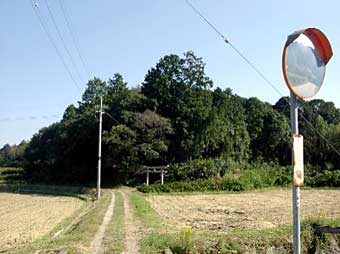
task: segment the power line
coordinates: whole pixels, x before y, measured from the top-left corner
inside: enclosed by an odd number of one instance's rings
[[[72,26],[70,20],[71,20],[62,2],[62,0],[59,0],[59,3],[66,23],[72,39],[75,47],[84,69],[89,79],[90,77],[89,70],[87,66],[88,66],[84,60],[81,53],[78,41],[76,38],[76,34],[73,31]]]
[[[222,38],[225,43],[229,44],[234,51],[262,78],[268,84],[277,92],[281,95],[281,93],[272,82],[268,79],[266,77],[247,57],[239,50],[238,51],[237,47],[232,44],[229,39],[224,36],[217,28],[217,27],[212,24],[197,8],[195,8],[189,0],[185,0],[185,1],[194,12],[198,15],[215,31],[217,35]]]
[[[206,18],[205,17],[198,9],[196,9],[194,5],[192,5],[190,1],[186,0],[185,1],[190,7],[195,12],[217,33],[224,41],[228,43],[228,41],[225,37],[211,22]]]
[[[189,7],[209,25],[216,33],[220,37],[224,40],[223,41],[229,45],[261,78],[270,86],[290,105],[290,101],[285,97],[283,95],[271,81],[248,59],[236,46],[231,43],[229,39],[228,39],[203,15],[189,0],[185,0],[185,1]],[[301,119],[302,118],[308,125],[332,150],[340,157],[340,152],[336,149],[334,145],[327,140],[313,125],[304,115],[300,110]]]
[[[59,118],[60,116],[56,114],[51,114],[53,115],[42,115],[38,116],[34,115],[28,116],[8,117],[6,117],[0,118],[0,122],[5,122],[20,121],[33,120],[50,119],[55,118]]]
[[[107,112],[103,112],[104,114],[108,116],[108,117],[119,125],[122,123],[119,122]]]
[[[117,120],[110,114],[108,112],[104,111],[103,114],[108,116],[109,118],[119,125],[122,125],[122,123],[121,123]],[[137,136],[135,136],[136,141],[140,143],[145,143]]]
[[[73,57],[68,49],[68,48],[60,30],[57,23],[55,19],[52,11],[48,2],[48,0],[45,0],[45,3],[47,7],[48,13],[48,14],[50,17],[57,32],[58,36],[60,39],[62,43],[63,47],[65,51],[69,57],[73,67],[75,69],[78,76],[81,81],[83,80],[83,79],[73,58]]]
[[[32,1],[34,0],[29,0],[31,4],[32,8],[40,23],[42,27],[50,42],[54,48],[64,67],[74,84],[80,92],[81,91],[82,91],[80,87],[75,80],[72,74],[72,73],[66,63],[64,58],[53,39],[47,27],[48,26],[45,26],[43,19],[38,10],[38,8],[37,4]]]
[[[307,123],[312,130],[316,132],[319,136],[326,144],[328,146],[340,157],[340,153],[335,147],[332,143],[330,143],[324,135],[322,135],[320,131],[314,127],[312,123],[306,119],[306,118],[300,111],[300,115],[303,120]]]

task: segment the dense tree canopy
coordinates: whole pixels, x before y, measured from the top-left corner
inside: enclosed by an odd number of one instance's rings
[[[194,160],[219,159],[227,161],[245,162],[258,161],[274,162],[284,165],[290,164],[290,128],[289,123],[290,109],[288,97],[283,97],[274,106],[254,98],[243,98],[232,93],[231,89],[213,88],[213,82],[205,73],[205,63],[190,50],[182,56],[172,54],[162,57],[157,64],[148,71],[140,87],[129,88],[121,74],[116,73],[107,82],[95,77],[89,81],[80,102],[76,105],[71,105],[67,107],[61,120],[41,130],[33,136],[29,143],[24,142],[17,146],[5,145],[0,151],[0,164],[5,165],[14,162],[24,164],[27,174],[44,181],[84,183],[96,180],[96,170],[98,146],[98,121],[99,97],[103,97],[104,106],[103,125],[103,179],[113,179],[119,175],[131,180],[140,170],[142,165],[156,166],[177,163],[189,163]],[[300,132],[305,136],[305,162],[323,169],[340,168],[340,158],[325,140],[329,140],[336,148],[340,148],[340,111],[331,103],[319,99],[306,102],[300,101],[300,118],[306,118],[308,122],[300,120]],[[317,134],[310,125],[317,129]]]

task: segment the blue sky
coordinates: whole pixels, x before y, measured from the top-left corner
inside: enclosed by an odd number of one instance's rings
[[[0,147],[7,143],[13,144],[29,138],[41,128],[59,120],[66,106],[79,101],[87,80],[94,76],[107,80],[116,72],[121,73],[130,86],[140,85],[147,71],[164,55],[172,53],[181,54],[191,49],[206,62],[206,74],[212,78],[215,85],[224,88],[229,87],[237,94],[244,97],[256,97],[274,104],[281,96],[269,86],[243,62],[241,58],[227,45],[186,5],[184,0],[138,0],[61,0],[68,14],[82,54],[91,76],[86,75],[68,30],[58,0],[47,0],[69,50],[75,61],[81,75],[81,81],[64,49],[51,20],[44,0],[35,0],[36,5],[74,77],[80,90],[72,81],[41,26],[33,10],[29,0],[0,0],[0,129]],[[229,39],[273,82],[283,95],[289,95],[288,89],[283,80],[281,69],[281,54],[287,35],[300,28],[316,27],[322,30],[329,38],[333,47],[334,55],[328,66],[324,84],[316,98],[332,101],[340,108],[340,97],[338,92],[340,60],[337,54],[340,46],[339,1],[262,1],[190,0]]]

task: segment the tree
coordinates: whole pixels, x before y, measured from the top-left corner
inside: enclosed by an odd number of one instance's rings
[[[290,154],[289,145],[291,137],[290,132],[290,127],[287,119],[284,115],[273,110],[269,110],[265,115],[263,119],[263,127],[261,135],[257,139],[257,146],[258,152],[265,160],[269,161],[275,161],[280,163],[284,165],[290,164]]]
[[[110,159],[115,165],[126,173],[133,173],[139,170],[141,165],[163,165],[167,162],[168,140],[169,135],[172,135],[173,131],[170,120],[160,116],[157,113],[147,110],[142,113],[129,112],[124,115],[125,119],[126,125],[121,124],[119,125],[113,126],[110,132],[104,132],[104,141],[109,147],[112,158]]]
[[[265,117],[268,113],[268,112],[272,110],[271,105],[263,102],[256,98],[250,98],[244,102],[244,105],[246,117],[247,128],[250,138],[250,146],[252,158],[255,159],[258,157],[263,155],[263,151],[259,147],[263,134],[263,130],[265,127]]]
[[[36,134],[32,138],[27,148],[24,156],[27,161],[26,170],[28,174],[42,182],[46,181],[50,181],[51,179],[55,179],[56,175],[60,176],[57,171],[57,161],[62,159],[62,151],[59,145],[58,136],[61,126],[58,122],[47,127],[43,128]]]
[[[128,90],[127,84],[124,80],[122,75],[118,73],[115,73],[113,77],[114,78],[109,79],[108,84],[108,94],[110,95],[115,94],[125,94],[127,93],[129,89]]]
[[[321,115],[326,122],[326,123],[331,124],[338,124],[340,121],[340,110],[336,108],[333,102],[325,102],[324,100],[318,99],[314,99],[316,100],[312,100],[309,102],[307,102],[308,105],[312,107],[314,111]]]
[[[133,120],[132,127],[138,134],[140,142],[137,147],[139,156],[140,163],[146,165],[164,165],[167,161],[167,155],[169,143],[169,138],[173,133],[173,129],[171,125],[171,121],[169,119],[162,117],[156,113],[149,110],[144,111],[146,112],[140,113],[133,113]]]
[[[13,145],[5,144],[0,150],[0,166],[9,167],[22,167],[24,162],[24,153],[27,147],[27,143],[24,139],[19,145]]]
[[[100,97],[104,97],[108,92],[108,88],[106,82],[101,80],[101,79],[94,77],[94,79],[88,81],[86,90],[85,91],[82,97],[83,102],[86,103],[93,104],[97,104],[98,106],[99,99]]]
[[[283,114],[289,119],[290,119],[290,98],[286,96],[287,97],[281,97],[276,103],[273,107],[273,109]]]
[[[136,143],[137,135],[135,132],[125,125],[117,125],[112,127],[112,128],[108,133],[106,130],[103,134],[103,140],[109,147],[110,154],[111,160],[114,165],[120,169],[124,170],[126,174],[132,171],[136,168],[137,156],[137,151],[135,147]]]
[[[143,95],[156,102],[156,112],[163,116],[171,119],[176,133],[172,148],[170,149],[174,157],[178,161],[184,161],[192,158],[196,158],[200,157],[204,147],[202,143],[202,135],[207,125],[210,112],[212,99],[211,94],[207,89],[212,87],[212,81],[205,75],[204,68],[205,65],[201,58],[196,57],[193,52],[189,52],[185,53],[183,59],[176,55],[170,55],[166,56],[159,61],[154,68],[151,68],[146,76],[141,89]]]
[[[329,127],[326,137],[335,149],[338,149],[340,146],[340,123],[336,124],[331,124]],[[332,163],[333,168],[335,169],[339,169],[340,167],[340,158],[339,154],[337,154],[329,144],[324,144],[325,152],[327,156],[324,162]]]
[[[249,135],[247,131],[246,126],[244,110],[242,106],[241,98],[232,94],[230,89],[223,91],[217,87],[213,93],[213,108],[209,118],[209,124],[204,134],[205,140],[205,155],[208,157],[217,157],[222,156],[226,158],[238,161],[245,161],[248,159],[249,147]]]

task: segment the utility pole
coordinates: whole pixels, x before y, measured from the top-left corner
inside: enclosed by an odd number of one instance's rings
[[[292,194],[293,200],[293,232],[294,254],[300,254],[301,252],[300,248],[301,244],[300,239],[300,187],[296,186],[293,184]],[[297,135],[298,133],[298,108],[297,99],[295,95],[291,92],[290,96],[291,98],[291,128],[292,136]],[[292,151],[292,158],[294,158],[294,155]],[[292,159],[293,163],[293,168],[294,166],[294,159]]]
[[[101,199],[100,198],[101,173],[101,150],[102,132],[102,118],[103,110],[102,99],[102,95],[100,98],[100,103],[99,120],[99,137],[98,154],[98,159],[97,176],[97,200]]]

